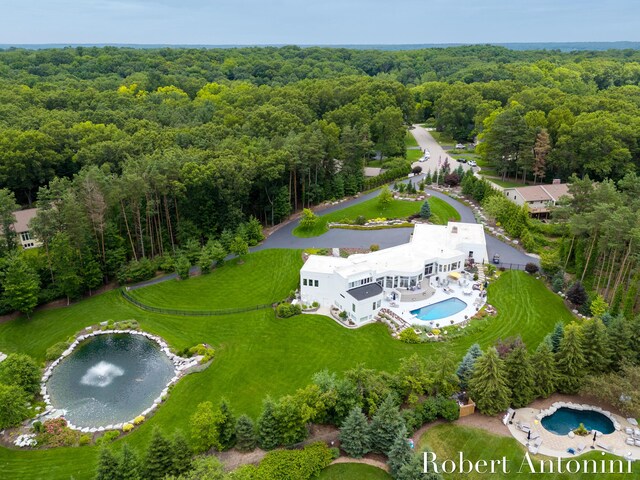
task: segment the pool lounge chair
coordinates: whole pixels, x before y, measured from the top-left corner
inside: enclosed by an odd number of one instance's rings
[[[596,446],[608,452],[613,453],[614,451],[614,449],[609,445],[605,444],[601,442],[597,442],[599,443],[596,443]]]
[[[576,452],[579,454],[583,452],[585,450],[586,446],[585,444],[581,443],[579,443],[576,449]]]
[[[529,445],[528,450],[531,454],[537,454],[542,443],[542,439],[540,438],[539,438],[531,445]]]

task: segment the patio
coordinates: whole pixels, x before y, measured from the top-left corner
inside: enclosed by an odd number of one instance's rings
[[[629,431],[633,432],[639,428],[625,418],[602,409],[600,407],[569,402],[555,402],[546,409],[522,408],[508,411],[503,420],[513,437],[528,448],[530,453],[563,458],[571,458],[592,450],[596,450],[613,454],[632,460],[640,460],[640,446],[628,445]],[[545,416],[554,412],[556,408],[566,407],[581,410],[593,410],[604,414],[610,418],[614,423],[616,430],[610,434],[597,433],[595,443],[593,439],[593,434],[586,436],[570,435],[557,435],[545,429],[539,421]],[[511,420],[513,413],[515,413],[515,417]]]

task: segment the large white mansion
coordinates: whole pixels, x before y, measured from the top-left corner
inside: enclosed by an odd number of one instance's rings
[[[317,302],[323,307],[335,307],[346,312],[354,323],[359,324],[370,321],[381,307],[383,299],[408,294],[417,294],[427,291],[431,277],[443,278],[463,270],[467,259],[472,258],[477,264],[488,261],[483,225],[477,224],[450,222],[447,226],[416,224],[409,243],[366,254],[354,254],[347,258],[311,255],[300,271],[301,301],[306,304]]]

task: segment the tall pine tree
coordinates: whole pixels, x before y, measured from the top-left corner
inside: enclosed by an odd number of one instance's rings
[[[139,459],[135,451],[131,449],[127,443],[125,443],[122,448],[120,459],[118,466],[118,478],[122,480],[143,480],[142,471]]]
[[[558,379],[558,374],[556,364],[556,360],[549,342],[544,341],[540,343],[532,357],[532,362],[535,395],[545,398],[555,392]]]
[[[556,355],[559,375],[558,388],[562,393],[575,394],[580,390],[584,376],[587,363],[583,349],[583,345],[580,328],[576,323],[571,323],[565,327],[563,337]]]
[[[119,467],[117,459],[108,447],[103,447],[100,452],[97,470],[95,480],[118,480],[122,477],[119,476]]]
[[[370,452],[370,444],[369,425],[366,417],[360,407],[354,407],[349,414],[343,423],[340,430],[340,436],[341,448],[351,457],[356,458],[360,458]]]
[[[257,444],[257,437],[254,423],[251,418],[244,414],[237,419],[235,428],[236,444],[236,448],[241,451],[250,451],[254,450]]]
[[[510,390],[507,383],[507,378],[505,370],[504,362],[499,356],[495,347],[491,347],[476,361],[473,373],[469,382],[469,392],[471,397],[475,402],[479,410],[488,415],[494,415],[507,409],[510,404]]]
[[[534,372],[528,351],[524,345],[519,345],[509,353],[505,360],[505,370],[511,392],[511,405],[517,408],[521,408],[529,404],[535,398],[534,383]]]
[[[189,471],[192,466],[192,452],[191,448],[183,434],[178,431],[174,433],[172,442],[173,456],[173,471],[175,475],[181,475]]]
[[[483,354],[479,344],[475,343],[470,347],[459,365],[456,373],[459,379],[461,390],[468,390],[468,382],[471,377],[476,360]]]
[[[227,400],[223,398],[220,403],[219,408],[220,417],[219,430],[219,441],[222,449],[227,449],[232,447],[235,443],[235,428],[236,420]]]
[[[276,406],[274,401],[268,396],[263,403],[263,410],[258,420],[258,437],[260,446],[267,451],[275,448],[282,443],[282,436],[276,415]]]
[[[171,442],[162,434],[160,430],[156,427],[153,431],[150,443],[147,449],[145,460],[145,480],[158,480],[163,479],[166,474],[172,472],[173,468],[173,450]]]
[[[399,432],[388,454],[388,464],[390,472],[393,478],[397,478],[398,475],[403,465],[410,463],[413,456],[412,450],[406,438],[406,429],[402,428]]]
[[[588,373],[597,374],[603,373],[609,370],[611,359],[611,354],[609,340],[607,334],[607,330],[604,324],[600,318],[593,318],[585,321],[582,325],[582,332],[583,344],[589,346],[586,358]]]
[[[561,342],[564,335],[564,324],[561,322],[557,322],[554,327],[554,329],[551,335],[551,346],[554,353],[557,353]]]
[[[400,431],[405,428],[403,419],[396,404],[392,395],[388,395],[379,407],[373,416],[370,426],[370,434],[372,450],[379,453],[387,455],[391,448]]]

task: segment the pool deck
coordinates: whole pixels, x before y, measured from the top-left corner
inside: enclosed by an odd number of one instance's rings
[[[404,302],[396,303],[387,301],[383,301],[383,307],[388,308],[408,322],[415,325],[434,327],[438,325],[441,327],[462,323],[475,315],[480,308],[486,304],[486,297],[482,298],[479,290],[472,290],[470,295],[466,295],[462,292],[474,283],[472,280],[467,280],[467,285],[463,286],[464,282],[452,281],[448,284],[449,293],[442,287],[438,287],[436,282],[432,280],[430,286],[436,291],[433,295],[426,299],[413,302]],[[421,320],[411,313],[411,311],[427,306],[447,300],[452,298],[457,298],[467,304],[466,308],[459,312],[453,315],[434,320]]]
[[[624,418],[595,406],[568,402],[556,402],[543,409],[535,408],[522,408],[514,410],[516,414],[513,423],[506,424],[513,437],[527,447],[535,441],[527,442],[528,434],[517,426],[525,424],[530,427],[532,436],[538,435],[542,440],[537,453],[541,455],[564,458],[575,458],[585,452],[597,451],[609,453],[633,460],[640,460],[640,447],[627,445],[626,441],[629,437],[625,432],[625,428],[638,428],[630,423]],[[562,407],[575,408],[581,410],[593,410],[604,414],[610,417],[617,429],[611,434],[600,434],[593,443],[593,435],[582,437],[577,435],[572,438],[568,435],[557,435],[545,429],[539,420],[544,417],[547,410]],[[584,450],[577,454],[580,443],[584,446]],[[571,448],[577,453],[573,455],[567,451]]]

